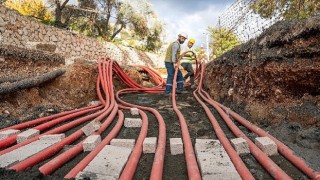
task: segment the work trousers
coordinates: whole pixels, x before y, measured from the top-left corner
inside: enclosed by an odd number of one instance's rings
[[[190,78],[190,82],[192,86],[194,83],[194,71],[191,63],[181,63],[181,65],[184,69],[185,71],[186,69],[187,73],[184,77],[185,81],[189,76]]]
[[[174,74],[175,71],[174,64],[170,62],[165,62],[165,66],[167,70],[167,79],[166,84],[165,93],[171,93],[172,91],[173,82]],[[181,90],[183,90],[183,79],[181,71],[178,68],[177,79],[177,90],[183,91]]]

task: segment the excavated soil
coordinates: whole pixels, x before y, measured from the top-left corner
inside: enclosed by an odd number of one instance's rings
[[[320,16],[316,16],[302,21],[297,21],[279,22],[272,26],[258,37],[229,51],[207,65],[204,83],[209,90],[212,97],[227,105],[236,104],[243,107],[243,112],[255,122],[270,124],[289,122],[296,122],[306,127],[320,127],[320,29]]]
[[[265,32],[262,37],[249,42],[232,50],[208,65],[206,69],[206,77],[204,86],[214,99],[229,107],[253,123],[264,129],[287,145],[311,167],[316,171],[320,171],[320,100],[319,94],[320,90],[319,27],[319,20],[310,19],[302,24],[297,23],[277,24]],[[66,73],[55,79],[32,88],[21,90],[0,95],[0,128],[64,111],[86,106],[92,101],[97,99],[95,88],[97,75],[97,64],[84,60],[75,60],[75,64],[65,65],[63,59],[55,54],[17,49],[13,47],[0,47],[0,75],[1,83],[9,83],[3,80],[13,77],[31,77],[62,67],[66,69]],[[167,141],[164,174],[163,179],[187,179],[187,170],[183,155],[170,156],[169,138],[182,137],[179,122],[172,108],[170,99],[160,94],[146,94],[140,93],[124,95],[121,98],[131,103],[155,108],[160,112],[166,123]],[[189,94],[177,95],[177,104],[184,115],[188,125],[193,144],[196,138],[206,138],[217,139],[213,129],[202,108],[193,97],[190,90]],[[63,179],[64,175],[74,167],[87,153],[82,153],[49,176],[42,176],[37,169],[46,162],[19,173],[0,168],[0,179]],[[154,155],[150,154],[142,154],[134,179],[148,179]],[[272,179],[250,154],[241,157],[256,179]],[[276,155],[271,158],[294,179],[309,179],[280,155]],[[134,67],[125,67],[126,73],[140,84],[152,84],[144,80],[146,75],[142,75]],[[148,113],[149,123],[148,137],[158,136],[158,124],[154,116]],[[130,129],[124,127],[119,134],[118,138],[137,138],[139,134],[139,128]],[[210,108],[229,139],[235,137],[214,109]],[[239,125],[240,129],[252,140],[257,136],[244,127]],[[115,90],[118,90],[125,87],[114,77]],[[106,136],[115,123],[114,121],[102,136]],[[131,116],[128,112],[124,111],[126,118]],[[65,147],[62,152],[71,147],[71,145]]]

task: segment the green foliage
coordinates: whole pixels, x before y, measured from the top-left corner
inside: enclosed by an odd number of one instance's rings
[[[220,56],[220,55],[236,46],[240,44],[240,42],[234,33],[233,33],[229,30],[225,28],[218,28],[208,27],[208,30],[210,34],[210,37],[213,41],[213,43],[209,45],[212,50],[212,52],[211,56],[216,57]]]
[[[320,1],[318,0],[255,0],[250,6],[254,13],[258,13],[261,17],[266,18],[270,18],[279,13],[283,18],[288,20],[291,19],[301,19],[309,17],[320,13]]]
[[[111,41],[141,49],[151,51],[155,51],[161,48],[162,43],[160,39],[163,29],[163,25],[156,16],[150,4],[145,0],[96,0],[92,1],[84,0],[79,0],[79,6],[80,12],[76,13],[76,17],[74,12],[70,22],[70,29],[81,32],[83,34],[95,37],[101,37],[107,41]],[[121,40],[118,39],[120,33],[121,37]],[[135,41],[141,41],[138,43]]]

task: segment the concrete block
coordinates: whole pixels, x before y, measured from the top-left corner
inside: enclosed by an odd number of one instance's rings
[[[134,147],[135,143],[135,139],[112,139],[110,143],[110,145],[119,147],[123,147],[128,148],[132,150]]]
[[[219,141],[220,140],[206,139],[196,139],[195,148],[195,150],[196,154],[200,154],[205,153],[203,154],[211,153],[215,155],[225,156],[223,147]]]
[[[183,154],[184,152],[182,139],[180,138],[170,138],[170,147],[171,155],[174,155]]]
[[[20,143],[32,138],[39,135],[40,133],[40,131],[35,129],[29,129],[17,135],[17,143]]]
[[[44,135],[39,137],[39,139],[44,141],[48,141],[52,140],[59,141],[63,140],[65,138],[65,134],[61,133],[63,134],[58,134]]]
[[[131,115],[139,115],[139,109],[137,108],[130,108],[130,111]]]
[[[207,139],[196,139],[195,150],[200,170],[202,175],[202,179],[241,179],[240,175],[239,175],[231,161],[228,155],[221,144],[220,144],[219,140]]]
[[[236,139],[232,139],[231,142],[231,143],[239,155],[240,154],[246,154],[250,153],[249,145],[248,144],[245,139],[241,138],[234,138]]]
[[[127,127],[141,127],[142,125],[142,119],[138,118],[125,118],[124,122],[124,126]]]
[[[101,136],[99,135],[92,135],[88,136],[84,141],[83,144],[83,148],[85,152],[88,151],[92,151],[97,145],[101,143]]]
[[[31,143],[16,149],[0,156],[0,167],[3,168],[14,164],[34,155],[39,152],[60,141],[52,140],[48,141],[38,140]]]
[[[268,137],[257,137],[255,140],[255,144],[266,154],[269,156],[276,155],[278,154],[277,147],[276,143],[273,141]]]
[[[157,138],[155,137],[149,137],[145,138],[145,139],[143,143],[143,153],[155,153],[157,145]]]
[[[0,132],[0,140],[5,139],[15,134],[17,134],[21,131],[20,130],[10,129],[3,131]]]
[[[131,153],[131,149],[120,147],[108,145],[102,149],[99,153],[88,165],[83,171],[82,173],[91,174],[91,177],[94,176],[100,175],[105,176],[109,176],[118,179]]]
[[[100,121],[94,120],[92,121],[85,126],[81,129],[87,137],[88,136],[90,135],[101,127],[101,125]]]

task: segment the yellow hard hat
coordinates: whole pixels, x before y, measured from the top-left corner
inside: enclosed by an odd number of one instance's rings
[[[190,42],[194,44],[195,43],[195,39],[191,38],[190,37],[189,42]]]

